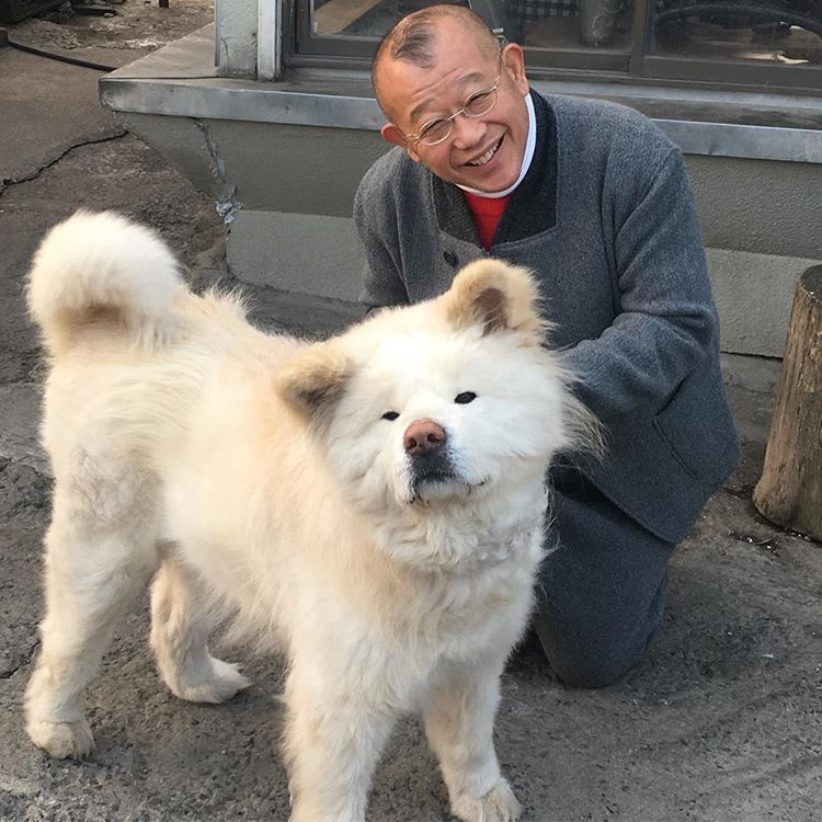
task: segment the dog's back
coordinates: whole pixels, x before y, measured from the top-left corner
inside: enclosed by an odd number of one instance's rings
[[[247,324],[241,300],[235,295],[210,293],[202,297],[191,294],[182,281],[177,260],[156,232],[114,213],[80,212],[52,229],[35,254],[29,280],[28,299],[30,313],[41,330],[52,367],[47,383],[43,437],[57,476],[78,466],[78,449],[93,452],[127,452],[147,469],[159,452],[170,456],[182,446],[189,412],[220,372],[230,373],[256,360],[279,356],[296,346],[294,341],[261,334]]]

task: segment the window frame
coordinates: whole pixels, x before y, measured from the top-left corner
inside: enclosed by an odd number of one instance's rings
[[[652,53],[654,0],[636,0],[629,49],[590,48],[564,49],[525,47],[529,76],[535,81],[569,80],[632,85],[663,86],[712,90],[785,93],[807,96],[822,96],[822,66],[753,65],[748,61],[729,59],[722,60]],[[341,35],[318,38],[311,35],[309,0],[283,0],[283,52],[285,69],[305,67],[368,69],[378,40]],[[496,3],[482,1],[471,4],[492,25],[500,20]]]

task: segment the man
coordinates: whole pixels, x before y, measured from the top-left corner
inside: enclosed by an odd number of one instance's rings
[[[648,119],[629,109],[601,102],[539,95],[529,90],[522,49],[514,43],[501,47],[480,17],[464,7],[444,5],[421,10],[402,19],[385,37],[374,59],[373,78],[376,96],[388,120],[381,135],[398,147],[378,160],[366,174],[356,195],[354,219],[367,256],[364,299],[371,307],[419,301],[445,291],[457,269],[486,254],[529,267],[539,279],[546,318],[556,325],[550,343],[579,381],[576,391],[607,428],[606,455],[601,459],[583,455],[553,470],[552,523],[533,624],[554,673],[568,687],[601,687],[619,680],[640,659],[661,621],[666,567],[675,544],[686,536],[705,502],[724,482],[739,460],[738,444],[719,369],[718,326],[694,204],[681,154]]]

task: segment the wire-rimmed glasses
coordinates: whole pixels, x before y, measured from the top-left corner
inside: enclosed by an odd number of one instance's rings
[[[478,118],[490,112],[497,103],[498,91],[502,76],[501,71],[491,87],[474,92],[469,96],[460,110],[447,117],[439,117],[426,122],[416,134],[405,135],[406,141],[410,143],[418,143],[428,147],[437,145],[445,141],[452,133],[454,120],[461,115],[472,118]]]

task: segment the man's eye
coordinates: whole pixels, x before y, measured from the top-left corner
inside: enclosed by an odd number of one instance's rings
[[[440,119],[427,124],[421,130],[419,134],[420,140],[437,140],[446,133],[450,128],[450,124],[448,120]]]
[[[467,101],[464,108],[467,113],[471,115],[485,113],[488,109],[494,92],[490,91],[481,91],[471,96]]]
[[[382,415],[382,419],[390,421],[396,420],[399,416],[398,412],[391,410],[386,412]]]

